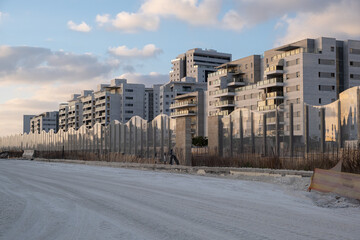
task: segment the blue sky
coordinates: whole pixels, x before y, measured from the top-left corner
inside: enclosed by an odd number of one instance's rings
[[[5,135],[22,132],[22,114],[36,114],[50,110],[57,110],[59,103],[67,100],[71,93],[76,93],[83,89],[93,89],[97,84],[109,82],[113,77],[125,77],[130,82],[144,83],[149,86],[155,83],[163,83],[167,81],[171,66],[170,61],[179,54],[195,47],[215,49],[222,52],[233,53],[233,60],[253,54],[261,54],[266,50],[278,45],[308,37],[324,36],[356,39],[360,37],[359,18],[360,4],[355,0],[232,0],[142,0],[124,1],[106,0],[82,1],[45,1],[41,0],[27,1],[0,0],[0,135]],[[345,13],[340,19],[338,12]]]

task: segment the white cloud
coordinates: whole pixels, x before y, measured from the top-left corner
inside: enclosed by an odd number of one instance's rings
[[[68,24],[68,28],[74,31],[85,32],[89,32],[91,31],[91,27],[83,21],[80,24],[76,24],[72,21],[68,21],[67,26]]]
[[[314,12],[300,12],[294,17],[286,17],[282,19],[282,23],[286,26],[286,30],[285,35],[276,40],[276,45],[284,44],[307,38],[314,38],[322,36],[341,38],[339,39],[360,38],[360,26],[359,28],[360,17],[359,13],[360,7],[360,2],[356,0],[343,0],[332,4],[331,4],[321,10]]]
[[[96,17],[96,22],[97,22],[99,26],[103,26],[103,25],[108,23],[109,21],[110,23],[110,16],[109,14],[99,15],[99,13]]]
[[[205,26],[217,24],[217,17],[220,11],[221,7],[221,1],[215,0],[204,0],[198,3],[198,0],[172,0],[170,5],[168,0],[148,0],[141,6],[140,11],[144,13],[149,14],[165,17],[173,17],[180,20],[184,21],[192,25],[196,25]]]
[[[100,27],[103,26],[109,26],[112,28],[128,33],[134,33],[140,31],[140,30],[153,31],[157,30],[159,25],[160,20],[158,16],[150,15],[142,13],[137,13],[119,12],[114,19],[111,19],[109,14],[101,15],[96,15],[96,21]]]
[[[123,45],[118,47],[110,48],[109,49],[109,53],[113,55],[118,57],[133,58],[149,58],[154,57],[162,53],[162,49],[158,48],[153,44],[148,44],[143,47],[143,49],[134,48],[130,49],[127,46]]]
[[[57,81],[62,82],[83,81],[87,81],[90,79],[102,79],[110,76],[113,72],[119,68],[119,61],[112,60],[104,62],[99,60],[97,57],[90,54],[76,54],[60,51],[51,51],[50,49],[35,47],[18,47],[0,46],[0,85],[13,83],[44,82],[52,82]]]
[[[0,11],[0,23],[1,23],[3,19],[9,15],[10,14],[6,13]]]
[[[96,20],[99,26],[111,26],[116,29],[129,33],[137,32],[141,30],[154,31],[158,29],[161,18],[169,19],[171,18],[179,20],[191,25],[197,26],[213,27],[234,30],[242,30],[244,23],[244,21],[237,12],[231,10],[224,15],[222,20],[220,16],[219,17],[222,5],[222,1],[214,0],[204,0],[200,1],[196,0],[172,0],[170,4],[168,0],[146,0],[141,6],[138,11],[133,13],[125,12],[120,12],[113,20],[108,14],[96,16]]]
[[[237,12],[233,10],[229,10],[224,16],[222,22],[222,26],[227,29],[232,30],[239,31],[243,29],[245,25],[245,21],[241,15]]]

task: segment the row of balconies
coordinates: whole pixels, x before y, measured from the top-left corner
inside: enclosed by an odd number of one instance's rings
[[[188,116],[192,116],[196,115],[196,112],[193,110],[182,110],[180,111],[173,112],[169,115],[172,117]]]
[[[189,107],[196,106],[197,102],[195,101],[184,101],[180,102],[177,102],[170,105],[170,109],[174,109],[184,107]]]

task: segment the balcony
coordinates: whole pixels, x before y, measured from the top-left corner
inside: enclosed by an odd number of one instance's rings
[[[275,87],[279,86],[279,87],[284,85],[283,80],[282,78],[273,78],[265,80],[259,82],[256,84],[259,89],[270,87]]]
[[[216,80],[209,81],[209,86],[220,86],[221,81],[218,79]]]
[[[243,86],[245,85],[245,81],[244,83],[242,78],[233,78],[230,80],[228,80],[227,85],[228,87],[232,87],[232,86],[236,87]]]
[[[224,111],[209,112],[209,116],[226,116],[230,114],[230,111],[228,110],[222,110]]]
[[[234,96],[235,94],[234,90],[232,89],[222,89],[220,90],[212,91],[208,94],[211,96],[217,97],[228,96]]]
[[[180,102],[177,102],[170,105],[170,109],[182,108],[187,107],[194,107],[198,104],[197,103],[196,101],[184,101]]]
[[[277,110],[275,109],[279,106],[277,105],[269,105],[265,106],[260,106],[257,108],[259,112],[260,111],[270,111]],[[281,110],[280,108],[279,110]]]
[[[181,110],[183,111],[178,111],[171,113],[171,115],[170,116],[174,118],[177,117],[190,116],[194,116],[196,115],[195,111],[191,110]]]
[[[219,101],[214,103],[214,106],[217,107],[234,107],[235,105],[233,100],[226,100],[222,101]]]
[[[266,94],[266,99],[282,99],[284,98],[283,93],[284,92],[271,92]]]
[[[277,66],[273,66],[266,68],[265,73],[265,75],[283,75],[284,71],[283,70],[283,66],[275,65]]]

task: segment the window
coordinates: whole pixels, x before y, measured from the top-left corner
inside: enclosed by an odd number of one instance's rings
[[[133,114],[132,113],[134,112],[131,110],[126,110],[125,113]]]
[[[319,103],[320,105],[321,103],[321,99],[320,97],[318,101]]]
[[[133,92],[133,89],[125,89],[125,92]]]
[[[334,52],[334,48],[335,50],[334,46],[331,46],[331,52]]]
[[[125,97],[126,100],[133,100],[133,97]]]
[[[318,77],[321,78],[331,78],[335,77],[335,73],[325,72],[318,72]]]

